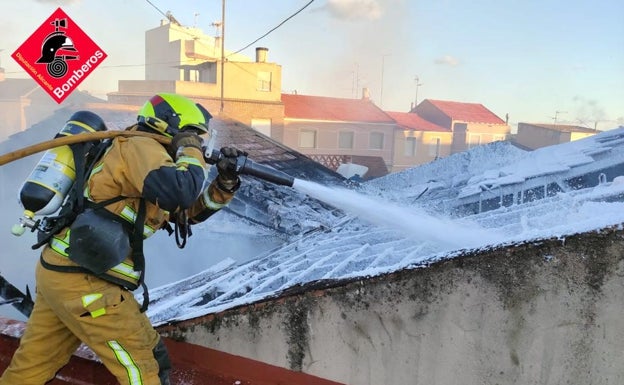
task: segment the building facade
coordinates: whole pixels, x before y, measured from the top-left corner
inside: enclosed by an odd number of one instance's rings
[[[526,148],[533,150],[542,147],[569,142],[577,140],[596,134],[598,131],[589,128],[571,125],[559,124],[520,123],[518,123],[518,131],[514,141]]]
[[[413,109],[412,111],[424,119],[439,126],[452,130],[453,138],[451,148],[451,153],[455,153],[464,151],[476,146],[502,140],[506,140],[510,133],[510,128],[508,124],[481,104],[426,99]]]
[[[365,96],[360,99],[351,99],[291,94],[282,94],[282,101],[284,105],[284,119],[282,143],[316,160],[333,169],[337,169],[342,163],[353,163],[353,156],[357,156],[361,166],[370,167],[372,163],[382,162],[385,168],[381,175],[386,175],[394,162],[394,138],[396,127],[395,121]]]
[[[221,38],[204,35],[200,29],[182,26],[177,23],[163,21],[159,27],[147,31],[145,35],[145,80],[119,80],[118,91],[107,94],[111,103],[141,106],[154,93],[165,92],[178,93],[189,97],[203,104],[212,114],[234,119],[249,126],[256,126],[269,136],[280,135],[283,116],[283,106],[281,102],[281,65],[267,61],[269,49],[262,47],[256,48],[256,60],[223,49],[224,60],[221,59]]]

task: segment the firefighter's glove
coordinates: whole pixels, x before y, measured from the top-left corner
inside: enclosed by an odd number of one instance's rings
[[[203,139],[195,133],[191,132],[180,132],[173,137],[169,146],[169,152],[177,159],[180,150],[186,147],[191,147],[196,148],[201,150],[201,147],[203,143]]]
[[[229,192],[233,192],[237,190],[240,185],[240,180],[238,177],[237,162],[239,156],[246,156],[247,154],[233,147],[222,147],[220,150],[221,154],[221,158],[216,164],[218,172],[217,181],[219,188]]]

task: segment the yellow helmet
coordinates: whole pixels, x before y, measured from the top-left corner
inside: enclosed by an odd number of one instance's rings
[[[169,93],[159,93],[150,98],[142,107],[139,111],[138,116],[138,122],[168,137],[172,137],[179,132],[185,130],[192,130],[201,135],[212,132],[208,129],[209,120],[213,117],[204,107],[181,95]]]

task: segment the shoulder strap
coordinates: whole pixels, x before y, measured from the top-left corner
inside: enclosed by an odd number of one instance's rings
[[[130,241],[132,252],[132,257],[134,264],[134,269],[140,272],[139,284],[143,287],[143,301],[141,309],[141,312],[146,312],[149,302],[149,294],[147,286],[144,281],[145,275],[145,259],[143,251],[144,229],[144,225],[146,214],[146,206],[145,199],[141,198],[139,202],[139,209],[135,218],[134,229]]]

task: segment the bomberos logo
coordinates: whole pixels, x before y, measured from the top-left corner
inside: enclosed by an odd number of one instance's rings
[[[58,9],[11,55],[52,98],[60,103],[76,89],[79,85],[107,56],[62,9]]]

